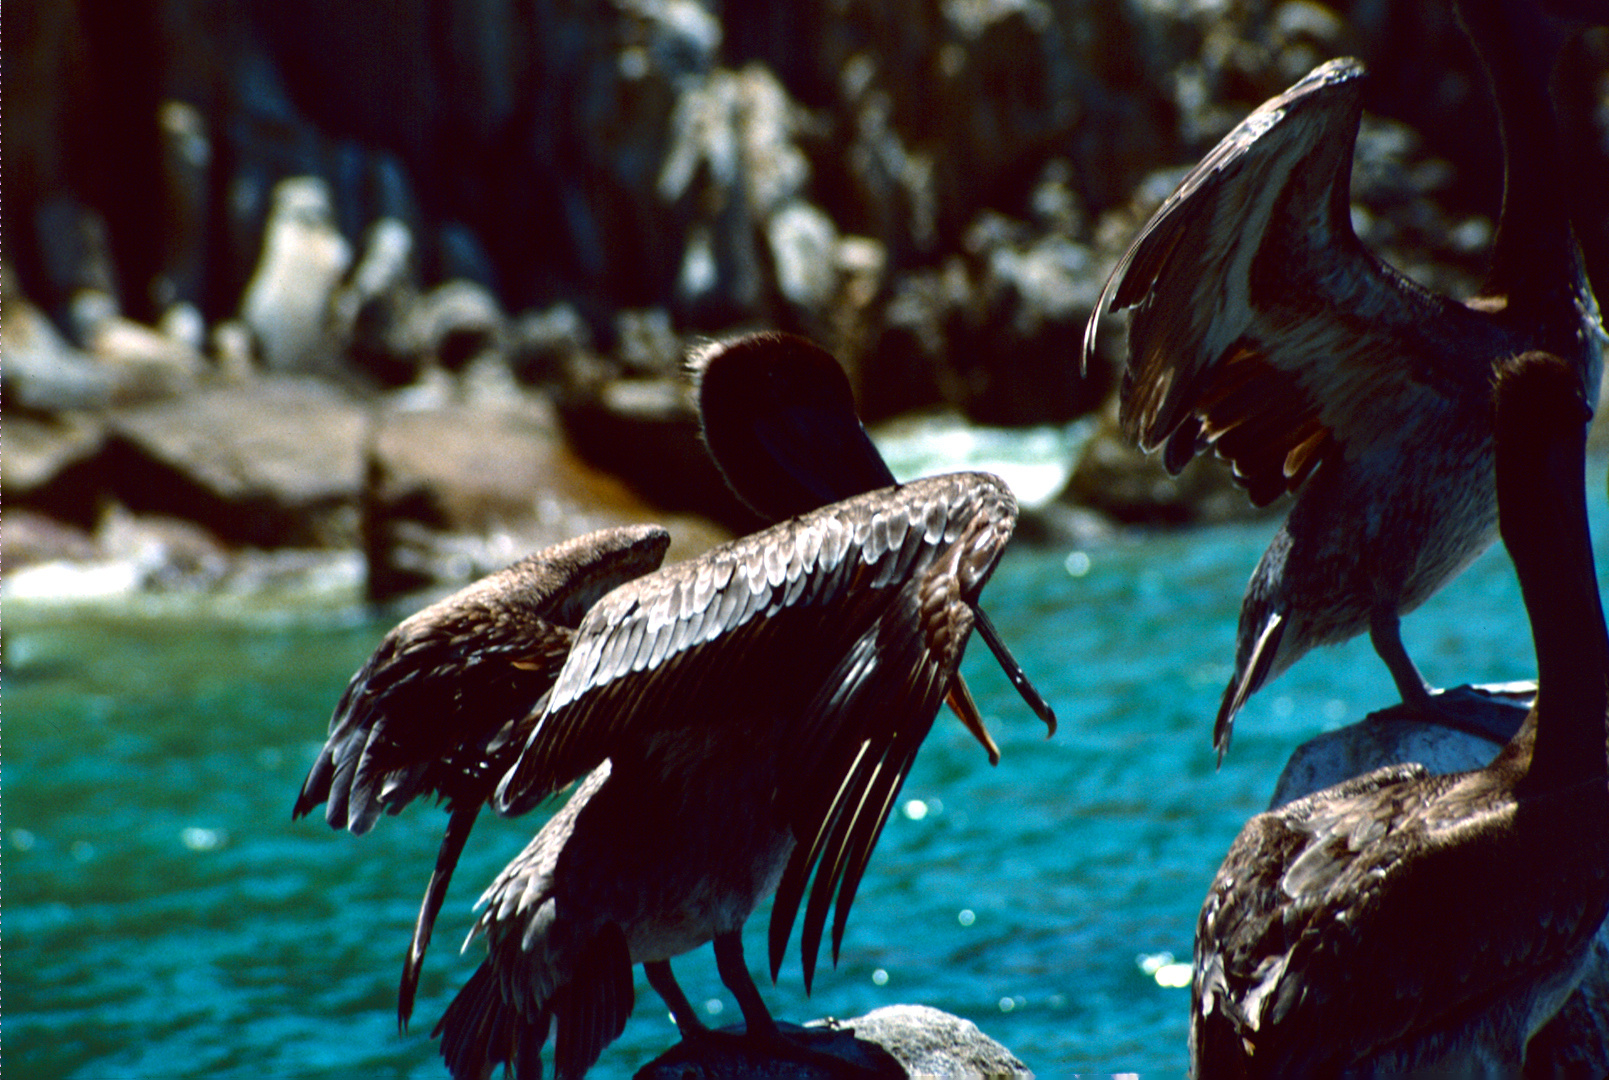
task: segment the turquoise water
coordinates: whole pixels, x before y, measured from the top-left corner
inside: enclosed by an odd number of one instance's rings
[[[445,1077],[427,1032],[476,958],[455,953],[478,893],[539,823],[482,821],[453,886],[425,972],[414,1030],[398,1036],[393,1005],[399,964],[444,818],[421,806],[357,839],[288,813],[342,686],[392,621],[343,612],[65,613],[11,604],[5,614],[3,809],[4,1064],[7,1078]],[[1184,1074],[1188,989],[1167,985],[1166,952],[1187,961],[1197,908],[1219,860],[1245,818],[1263,807],[1285,758],[1300,740],[1393,701],[1390,680],[1363,640],[1309,657],[1248,704],[1224,769],[1215,771],[1208,729],[1230,661],[1240,591],[1274,525],[1267,523],[1174,534],[1133,534],[1080,552],[1020,550],[1009,554],[984,597],[992,616],[1060,717],[1061,732],[1050,742],[979,645],[964,668],[1005,756],[993,770],[960,726],[941,717],[919,759],[857,899],[839,968],[818,973],[814,998],[806,998],[792,950],[778,986],[761,985],[780,1017],[850,1016],[890,1002],[924,1002],[973,1019],[1043,1075]],[[1442,684],[1530,677],[1534,672],[1523,611],[1506,557],[1498,547],[1404,624],[1407,645],[1430,679]],[[675,1039],[674,1027],[639,974],[639,1010],[592,1075],[622,1078]],[[737,1018],[705,950],[675,965],[692,1000],[725,1005],[717,1024]],[[1598,482],[1591,489],[1601,572],[1609,563],[1609,512]],[[749,923],[750,967],[763,968],[765,911]]]

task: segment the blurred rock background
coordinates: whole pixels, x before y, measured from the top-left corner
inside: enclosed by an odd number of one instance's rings
[[[1355,221],[1366,242],[1420,282],[1462,296],[1479,280],[1501,193],[1501,156],[1490,104],[1471,49],[1443,6],[1411,0],[1195,0],[809,0],[766,6],[707,0],[15,0],[3,13],[5,196],[0,208],[3,305],[5,572],[54,560],[132,559],[139,588],[218,586],[277,552],[364,550],[373,595],[466,577],[585,527],[670,514],[689,550],[750,524],[700,453],[676,365],[689,341],[770,326],[810,335],[843,359],[869,422],[943,410],[976,424],[1026,428],[1092,418],[1062,501],[1124,521],[1192,522],[1249,512],[1218,468],[1193,469],[1173,482],[1112,434],[1115,333],[1087,376],[1078,367],[1080,333],[1113,261],[1184,170],[1248,111],[1333,55],[1359,55],[1372,70],[1354,185]],[[1609,192],[1609,35],[1596,31],[1573,47],[1556,87],[1585,191]],[[1598,294],[1609,297],[1609,198],[1578,213]]]

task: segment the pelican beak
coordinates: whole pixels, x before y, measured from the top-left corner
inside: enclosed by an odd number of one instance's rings
[[[1033,686],[1000,637],[986,613],[980,606],[973,604],[972,609],[975,619],[975,627],[1001,666],[1008,679],[1033,711],[1038,715],[1047,726],[1047,739],[1055,734],[1057,727],[1054,711]]]
[[[962,676],[956,672],[946,699],[952,710],[968,730],[986,750],[991,765],[998,765],[1001,756],[999,749],[986,728],[972,696]]]

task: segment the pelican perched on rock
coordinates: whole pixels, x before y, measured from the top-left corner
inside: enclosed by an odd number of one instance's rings
[[[296,804],[299,815],[328,798],[331,823],[359,831],[422,792],[447,797],[452,815],[404,976],[401,1014],[406,1018],[431,920],[480,803],[518,814],[583,775],[579,789],[489,890],[478,926],[490,953],[436,1029],[454,1075],[481,1076],[501,1060],[522,1075],[537,1068],[551,1026],[560,1075],[580,1075],[622,1028],[632,1006],[630,965],[641,962],[688,1038],[706,1034],[671,977],[668,958],[713,940],[722,977],[737,996],[753,1039],[778,1053],[807,1053],[779,1036],[742,961],[740,929],[754,905],[780,887],[770,938],[773,977],[803,903],[801,950],[808,988],[830,908],[834,959],[854,893],[892,802],[941,702],[947,700],[991,755],[998,756],[956,668],[979,611],[975,602],[1015,524],[1016,502],[997,478],[966,474],[896,486],[856,419],[846,378],[831,357],[800,339],[761,334],[700,352],[704,430],[713,454],[740,495],[779,525],[655,574],[665,535],[657,530],[607,531],[540,554],[419,614],[391,633],[338,706],[329,741]],[[556,603],[528,619],[530,578],[586,589],[585,601]],[[1054,729],[1054,717],[989,628],[985,636],[1026,699]],[[619,588],[598,601],[606,575]]]
[[[387,634],[374,654],[353,677],[332,715],[328,739],[304,783],[292,813],[297,819],[327,801],[327,823],[361,836],[369,830],[382,812],[394,814],[418,796],[434,796],[447,804],[450,816],[405,963],[399,996],[399,1024],[407,1026],[423,957],[448,885],[476,817],[529,735],[529,712],[543,700],[568,655],[575,628],[595,602],[618,585],[659,567],[670,541],[665,529],[644,525],[601,530],[545,549],[415,613]]]
[[[1584,438],[1591,413],[1576,363],[1533,352],[1499,367],[1496,394],[1496,478],[1502,535],[1518,574],[1537,650],[1539,696],[1517,733],[1486,769],[1431,777],[1418,765],[1388,766],[1253,818],[1237,838],[1211,887],[1198,922],[1192,996],[1191,1057],[1195,1077],[1422,1075],[1519,1075],[1527,1041],[1570,995],[1609,906],[1609,649],[1593,561],[1584,497]]]
[[[1192,170],[1147,224],[1116,267],[1085,332],[1085,360],[1092,353],[1099,312],[1132,306],[1120,411],[1122,426],[1145,450],[1161,449],[1173,472],[1209,448],[1225,459],[1258,506],[1295,491],[1291,512],[1252,575],[1241,610],[1235,666],[1216,719],[1214,741],[1221,758],[1244,700],[1315,646],[1343,641],[1367,630],[1406,704],[1458,721],[1451,699],[1434,696],[1403,647],[1398,623],[1490,546],[1497,534],[1488,392],[1494,364],[1533,348],[1565,357],[1593,401],[1602,373],[1602,330],[1559,186],[1569,176],[1546,87],[1563,34],[1526,0],[1460,2],[1458,12],[1490,75],[1505,154],[1504,200],[1489,271],[1478,295],[1463,304],[1430,292],[1391,269],[1362,245],[1350,225],[1348,187],[1362,104],[1363,65],[1351,59],[1330,61],[1249,115]]]
[[[784,1058],[811,1053],[779,1034],[744,964],[740,930],[754,906],[776,891],[770,942],[773,975],[800,909],[804,907],[800,946],[808,990],[830,908],[834,959],[856,890],[906,774],[952,686],[981,591],[1012,532],[1017,506],[1006,486],[984,473],[923,479],[838,502],[625,584],[590,610],[527,744],[496,795],[500,811],[521,813],[578,777],[588,777],[578,792],[488,890],[476,931],[488,939],[488,956],[438,1025],[444,1055],[455,1077],[481,1077],[501,1062],[521,1076],[533,1073],[551,1026],[557,1075],[579,1077],[623,1027],[632,1007],[630,967],[641,962],[687,1038],[709,1037],[671,976],[670,959],[713,940],[720,974],[743,1010],[747,1039]]]

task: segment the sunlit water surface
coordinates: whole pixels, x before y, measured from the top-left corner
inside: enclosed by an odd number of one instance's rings
[[[483,820],[458,873],[426,965],[415,1028],[399,1036],[393,1007],[399,965],[444,817],[419,806],[359,839],[288,815],[342,686],[397,615],[268,611],[222,615],[59,612],[13,604],[5,614],[3,816],[4,1061],[7,1078],[445,1077],[428,1031],[477,959],[455,953],[479,891],[539,824]],[[776,1013],[789,1019],[852,1015],[896,1001],[926,1003],[973,1019],[1043,1075],[1184,1074],[1188,989],[1177,985],[1199,905],[1215,868],[1244,819],[1264,806],[1283,761],[1300,740],[1394,701],[1390,680],[1364,640],[1310,656],[1248,704],[1223,769],[1215,770],[1208,730],[1229,665],[1241,588],[1274,526],[1266,523],[1186,533],[1130,535],[1084,551],[1017,550],[1005,559],[984,597],[997,625],[1061,718],[1051,741],[976,644],[964,667],[1005,756],[993,770],[960,726],[942,716],[922,752],[859,893],[836,971],[825,967],[807,999],[792,949],[778,986],[761,983]],[[1531,677],[1535,667],[1513,573],[1500,546],[1404,624],[1409,650],[1439,684]],[[592,1075],[623,1078],[675,1039],[675,1028],[638,971],[638,1011]],[[719,1024],[737,1019],[706,950],[675,965],[687,991]],[[1600,569],[1609,564],[1602,483],[1591,484]],[[766,910],[749,920],[749,964],[763,969]]]

